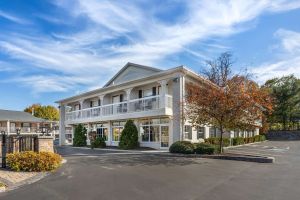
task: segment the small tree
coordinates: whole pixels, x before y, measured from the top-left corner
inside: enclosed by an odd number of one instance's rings
[[[134,123],[133,120],[128,120],[126,123],[124,128],[121,134],[119,145],[120,148],[123,149],[133,149],[138,147],[139,146],[138,139],[138,132],[137,128]]]
[[[85,146],[87,145],[86,141],[87,139],[86,135],[87,131],[85,127],[81,124],[80,124],[75,127],[73,142],[73,146],[78,147]]]

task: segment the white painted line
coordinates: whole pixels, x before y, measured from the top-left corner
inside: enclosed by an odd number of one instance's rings
[[[114,168],[103,166],[100,167],[106,169],[110,170],[114,170]]]

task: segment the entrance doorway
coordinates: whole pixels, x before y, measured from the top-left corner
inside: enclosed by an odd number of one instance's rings
[[[160,125],[161,139],[161,148],[168,148],[169,146],[169,126],[166,126],[162,125],[161,127]]]

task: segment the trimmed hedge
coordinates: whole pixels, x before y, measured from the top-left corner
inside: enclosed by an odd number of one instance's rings
[[[97,148],[105,148],[106,146],[105,139],[102,137],[97,137],[95,140],[91,141],[91,147],[92,149]]]
[[[220,151],[219,146],[220,138],[207,138],[206,140],[205,138],[205,143],[194,143],[194,144],[189,141],[178,141],[174,143],[170,146],[169,151],[172,153],[193,154],[193,153],[200,154],[212,154],[219,153]],[[266,139],[264,135],[257,135],[257,136],[246,138],[240,137],[232,138],[232,144],[233,146],[240,145],[247,143],[249,143],[263,141]],[[224,138],[223,141],[224,146],[229,146],[230,144],[230,139],[228,138]]]
[[[220,145],[220,137],[213,137],[205,139],[205,143],[211,144],[214,145]],[[223,147],[231,146],[230,145],[230,139],[228,138],[223,138]]]
[[[178,141],[174,143],[170,146],[169,151],[172,153],[176,153],[189,154],[193,154],[194,152],[194,146],[191,142],[187,141]]]
[[[28,171],[32,172],[49,171],[53,170],[59,167],[61,164],[62,159],[60,155],[50,152],[43,152],[23,151],[25,152],[20,152],[8,154],[7,157],[7,163],[9,168],[14,171]]]
[[[237,137],[232,139],[232,144],[233,146],[240,145],[244,144],[245,142],[244,143],[244,138],[240,137]]]
[[[204,143],[198,143],[194,145],[195,147],[196,148],[194,150],[196,154],[210,154],[208,155],[212,154],[219,153],[219,148],[215,145]]]

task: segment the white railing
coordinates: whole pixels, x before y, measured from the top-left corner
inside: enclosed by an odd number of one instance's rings
[[[124,102],[112,104],[89,108],[84,109],[75,111],[67,112],[65,116],[66,121],[71,121],[92,118],[94,118],[102,116],[107,116],[123,114],[136,112],[156,110],[161,108],[166,107],[172,108],[172,96],[168,95],[162,96],[157,95],[159,96],[154,96],[137,99],[131,100]]]

